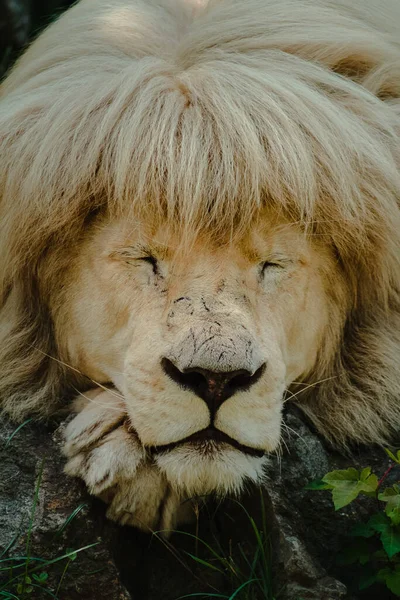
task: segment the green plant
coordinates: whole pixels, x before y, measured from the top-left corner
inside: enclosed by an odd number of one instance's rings
[[[359,471],[353,467],[343,470],[338,470],[328,473],[320,480],[314,481],[307,485],[305,489],[314,490],[331,490],[335,510],[339,510],[357,499],[360,494],[376,499],[378,510],[370,516],[367,522],[357,524],[350,532],[351,542],[340,554],[338,558],[338,563],[344,565],[359,565],[359,577],[358,586],[361,591],[378,582],[386,585],[389,590],[396,596],[400,597],[400,487],[399,482],[389,485],[385,485],[389,473],[400,464],[400,450],[394,453],[387,449],[385,450],[392,462],[379,480],[369,466]]]
[[[249,522],[251,531],[254,535],[255,548],[253,554],[250,558],[243,545],[239,543],[234,549],[230,546],[228,550],[222,547],[216,535],[213,539],[212,543],[208,543],[197,535],[192,534],[182,531],[178,531],[174,533],[192,538],[195,543],[195,552],[185,552],[186,556],[196,563],[207,575],[207,571],[219,573],[223,582],[222,587],[230,592],[223,593],[218,590],[188,594],[177,599],[192,598],[235,600],[276,600],[272,588],[270,536],[268,529],[264,500],[260,490],[261,506],[261,522],[259,526],[243,505],[235,499],[229,500],[238,505],[244,512]]]

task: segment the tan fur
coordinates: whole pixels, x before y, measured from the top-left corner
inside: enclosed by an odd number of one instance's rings
[[[250,371],[266,361],[269,366],[256,388],[226,401],[216,416],[218,427],[242,443],[269,451],[277,446],[283,395],[294,398],[328,439],[345,447],[350,441],[385,443],[400,424],[400,211],[400,46],[398,40],[400,5],[396,0],[218,0],[203,3],[180,0],[133,0],[128,6],[119,0],[82,0],[47,30],[25,53],[0,89],[0,398],[5,410],[18,419],[29,413],[47,415],[74,392],[101,383],[114,384],[143,446],[165,445],[208,425],[207,411],[201,400],[169,381],[159,366],[165,353],[184,369],[189,354],[208,368],[232,369],[244,364]],[[158,460],[158,467],[171,484],[175,477],[187,490],[207,487],[199,458],[198,485],[188,475],[196,460],[192,455],[184,476],[180,469],[185,461],[176,449],[176,460]],[[157,255],[163,274],[154,278],[150,266],[140,263],[139,243]],[[261,281],[258,265],[283,254],[283,269]],[[217,462],[208,461],[208,475],[218,489]],[[172,304],[181,296],[191,299],[177,316]],[[250,478],[262,479],[262,466],[247,466]],[[242,485],[242,475],[224,486],[234,489]],[[246,354],[246,344],[252,346],[251,361]],[[190,345],[189,331],[200,344]],[[211,326],[213,343],[204,335]],[[203,302],[213,307],[207,317]]]
[[[65,471],[68,475],[81,477],[87,485],[89,492],[105,500],[109,505],[107,516],[111,519],[125,525],[134,525],[145,530],[161,530],[166,532],[174,529],[178,519],[183,523],[188,517],[188,507],[180,509],[181,497],[171,487],[159,469],[148,461],[142,447],[131,434],[124,423],[126,419],[124,407],[119,404],[114,393],[97,388],[85,394],[85,398],[79,397],[73,409],[79,414],[67,426],[63,436],[67,441],[64,447],[64,452],[68,459]]]

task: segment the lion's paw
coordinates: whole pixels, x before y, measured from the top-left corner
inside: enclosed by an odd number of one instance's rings
[[[69,459],[65,468],[66,474],[84,479],[90,493],[99,497],[109,504],[107,517],[122,524],[133,525],[145,530],[172,529],[175,524],[175,517],[179,508],[180,501],[178,495],[170,487],[164,476],[146,453],[129,424],[123,401],[117,397],[114,391],[91,390],[75,402],[74,409],[78,414],[67,425],[64,432],[64,453]]]

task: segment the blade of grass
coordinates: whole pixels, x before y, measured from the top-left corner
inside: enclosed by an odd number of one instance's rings
[[[0,563],[13,561],[24,560],[24,565],[27,558],[26,556],[16,556],[14,557],[9,557],[0,559]],[[46,559],[39,558],[35,557],[30,557],[30,560],[35,561],[47,562],[46,561]]]
[[[174,547],[170,542],[159,535],[159,532],[153,532],[153,536],[168,550],[181,565],[181,566],[191,574],[192,574],[192,572],[187,563],[185,563],[183,559],[179,556],[179,554]]]
[[[20,534],[19,528],[17,532],[14,536],[4,549],[0,555],[0,559],[4,557],[9,551],[13,546],[17,540]],[[22,520],[19,527],[20,529],[22,522]]]
[[[4,567],[0,567],[0,572],[9,571],[10,569],[14,569],[15,570],[26,566],[26,558],[28,557],[14,557],[12,558],[4,559],[0,562],[10,562],[12,563]],[[30,557],[30,561],[33,562],[33,561],[46,562],[46,559],[42,559],[33,557]],[[14,559],[15,560],[21,560],[25,561],[18,564],[13,564]]]
[[[225,575],[224,571],[223,571],[211,563],[200,558],[187,552],[185,553],[192,558],[195,561],[203,566],[205,566],[222,574]]]
[[[195,535],[191,534],[187,532],[178,531],[177,533],[181,533],[195,539],[197,543],[199,542],[203,544],[219,562],[223,568],[232,573],[236,577],[238,576],[235,569],[236,565],[232,564],[232,561],[225,557],[217,553],[210,545],[200,538]],[[212,568],[215,570],[217,570],[225,576],[226,576],[226,572],[222,571],[210,563],[203,561],[203,564]],[[197,562],[201,562],[201,559],[187,552],[184,552]]]
[[[83,551],[95,546],[99,545],[101,542],[96,542],[91,544],[75,550],[67,552],[59,557],[47,561],[43,564],[30,570],[29,574],[34,572],[41,568],[46,567],[52,564],[54,564],[66,558],[68,558]]]
[[[261,508],[262,520],[262,524],[264,537],[264,541],[263,546],[266,547],[267,542],[269,551],[268,555],[269,559],[272,555],[272,547],[270,537],[270,532],[268,531],[266,510],[264,496],[261,488],[259,489]],[[272,587],[271,564],[267,557],[268,567],[268,571],[262,571],[262,575],[264,575],[263,580],[266,592],[269,595],[267,596],[272,598]]]
[[[106,569],[106,567],[102,567],[102,568],[91,571],[86,572],[85,575],[87,576],[102,572]]]
[[[11,442],[12,440],[22,428],[30,422],[32,421],[32,418],[29,418],[17,427],[11,435],[10,435],[5,444],[5,448],[7,448]]]
[[[153,532],[153,536],[165,546],[165,547],[174,557],[189,574],[201,584],[203,583],[201,579],[190,567],[183,559],[179,554],[171,543],[170,543],[161,536],[157,532]],[[207,583],[209,587],[217,592],[218,591],[211,583]]]
[[[216,559],[220,561],[224,561],[225,559],[218,554],[209,544],[202,539],[198,538],[194,535],[184,531],[181,531],[177,530],[179,531],[174,531],[174,533],[178,533],[182,535],[185,535],[194,539],[200,542],[203,546],[207,548]]]
[[[262,579],[264,586],[264,593],[266,598],[268,598],[269,592],[267,585],[267,580],[269,580],[270,567],[269,565],[268,558],[265,551],[265,544],[262,539],[259,531],[255,522],[253,518],[250,517],[250,522],[254,532],[261,555],[261,558],[263,567],[262,572],[265,576]]]
[[[30,583],[29,585],[32,587],[40,589],[40,590],[53,598],[53,599],[58,600],[58,596],[57,596],[52,592],[44,587],[37,584]]]
[[[177,599],[178,600],[182,600],[186,598],[198,597],[207,598],[221,598],[225,600],[229,600],[229,597],[225,595],[218,594],[204,593],[193,593],[191,594],[182,596]]]
[[[30,560],[31,538],[36,511],[37,506],[39,497],[39,493],[44,467],[44,459],[43,459],[40,466],[38,475],[32,507],[31,515],[28,528],[26,546],[26,553],[27,557],[25,565],[25,579],[28,575],[28,571]]]
[[[267,536],[268,534],[267,522],[265,504],[264,498],[261,487],[259,491],[260,495],[261,512],[262,520],[262,524],[264,535]]]
[[[229,600],[234,600],[237,596],[241,590],[242,590],[247,586],[257,581],[256,579],[252,579],[245,582],[241,585],[237,589],[229,598]]]
[[[79,513],[84,508],[88,506],[87,503],[83,503],[77,507],[67,518],[63,524],[56,533],[54,537],[59,537],[71,522]]]
[[[0,595],[8,600],[12,599],[19,600],[20,600],[19,598],[10,592],[4,591],[6,592],[0,591]]]
[[[55,592],[56,596],[59,593],[63,580],[71,562],[72,562],[71,559],[68,559],[66,563],[62,573]]]
[[[240,554],[246,563],[252,573],[253,567],[248,558],[243,550],[242,546],[239,544],[238,546]],[[256,555],[257,557],[258,548],[256,550]],[[253,558],[253,564],[254,562],[255,558],[254,560]]]
[[[76,550],[68,552],[54,559],[48,560],[41,564],[36,567],[30,569],[27,573],[28,577],[31,574],[52,564],[54,564],[64,559],[69,557],[74,554],[77,554],[81,552],[97,545],[102,542],[95,542],[95,543],[88,545]],[[17,580],[21,577],[21,573],[8,581],[0,590],[0,592],[4,590],[6,586],[13,582]]]
[[[270,580],[270,568],[268,563],[268,559],[266,555],[265,544],[262,540],[260,533],[256,524],[254,520],[246,509],[241,502],[233,498],[230,498],[230,501],[236,504],[243,510],[247,517],[250,523],[256,538],[257,544],[260,550],[262,556],[263,568],[263,572],[266,576],[263,580],[264,588],[263,592],[267,599],[270,593],[269,589],[267,589],[271,586],[265,587]],[[266,518],[264,518],[263,523],[266,529]],[[265,505],[264,508],[265,511]]]
[[[256,573],[258,561],[259,561],[259,548],[257,547],[251,564],[240,544],[239,545],[239,549],[241,554],[243,558],[246,562],[250,570],[250,579],[253,579]],[[258,577],[257,580],[257,584],[261,592],[266,599],[265,591],[265,587],[263,587],[262,582]]]

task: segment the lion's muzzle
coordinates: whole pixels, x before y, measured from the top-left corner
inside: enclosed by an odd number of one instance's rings
[[[253,374],[246,369],[239,369],[226,372],[211,371],[200,366],[190,367],[181,371],[170,359],[162,358],[162,366],[166,374],[181,387],[191,391],[205,401],[208,407],[211,419],[213,419],[217,411],[223,402],[239,391],[246,391],[260,379],[266,368],[266,364],[261,365]]]

